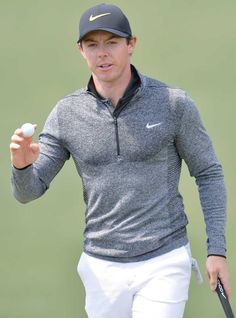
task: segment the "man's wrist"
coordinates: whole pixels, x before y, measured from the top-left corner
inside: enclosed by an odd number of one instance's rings
[[[226,259],[226,256],[225,255],[215,254],[208,254],[207,257],[213,256],[222,257]]]
[[[30,164],[22,168],[17,168],[17,167],[13,165],[14,169],[19,170],[24,170],[31,166],[33,164]]]

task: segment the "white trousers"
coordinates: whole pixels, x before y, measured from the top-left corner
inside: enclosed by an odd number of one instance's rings
[[[86,296],[86,303],[85,308],[89,318],[182,318],[184,312],[185,304],[188,298],[188,291],[190,282],[192,262],[189,244],[163,255],[144,261],[128,263],[121,263],[108,261],[95,258],[82,253],[77,269],[85,288]]]

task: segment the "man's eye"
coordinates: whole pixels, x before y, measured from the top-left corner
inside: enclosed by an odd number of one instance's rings
[[[87,45],[89,46],[87,47],[91,48],[95,48],[96,47],[96,43],[91,43]]]
[[[110,45],[114,45],[118,42],[114,41],[109,41],[108,44]]]

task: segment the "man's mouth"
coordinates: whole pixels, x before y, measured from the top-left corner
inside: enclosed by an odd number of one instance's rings
[[[112,64],[106,63],[99,65],[99,68],[103,70],[109,70],[112,66]]]

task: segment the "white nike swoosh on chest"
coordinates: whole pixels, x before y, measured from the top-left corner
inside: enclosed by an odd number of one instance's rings
[[[155,127],[158,126],[159,126],[163,123],[161,122],[154,124],[147,123],[146,128],[150,129]]]

